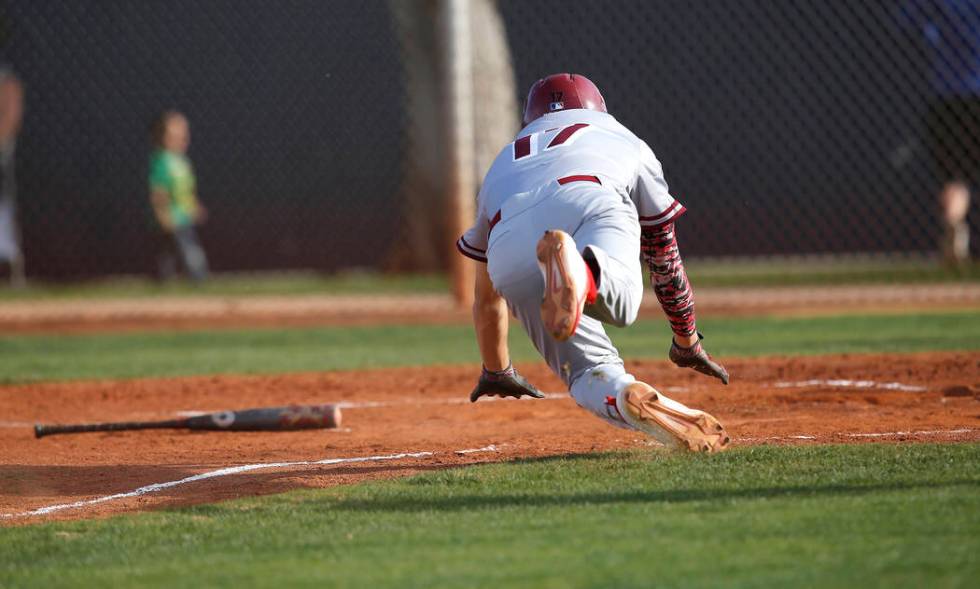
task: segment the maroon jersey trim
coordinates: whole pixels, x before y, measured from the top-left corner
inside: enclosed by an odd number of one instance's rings
[[[600,180],[597,176],[591,175],[573,175],[560,178],[556,181],[561,185],[563,185],[574,182],[592,182],[598,184],[602,184]]]
[[[471,247],[465,244],[465,240],[461,237],[456,243],[457,250],[463,255],[467,257],[482,263],[487,263],[487,258],[471,252],[465,249]],[[471,248],[477,251],[482,251],[475,248]]]

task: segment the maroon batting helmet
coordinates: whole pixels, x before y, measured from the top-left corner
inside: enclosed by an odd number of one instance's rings
[[[587,109],[603,112],[607,112],[604,99],[600,92],[593,82],[581,75],[565,73],[551,75],[537,81],[530,89],[525,106],[523,117],[524,127],[541,116],[550,112],[573,109]]]

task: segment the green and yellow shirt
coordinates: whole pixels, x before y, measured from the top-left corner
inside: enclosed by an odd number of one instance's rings
[[[185,155],[158,149],[151,154],[150,163],[149,180],[150,190],[165,192],[169,197],[169,211],[176,227],[181,227],[192,224],[195,217],[198,205],[196,197],[196,181],[190,161]]]

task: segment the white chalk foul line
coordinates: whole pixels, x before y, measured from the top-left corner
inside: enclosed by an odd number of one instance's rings
[[[409,458],[419,458],[435,456],[435,452],[424,451],[418,452],[375,456],[325,459],[314,461],[299,461],[250,464],[223,468],[194,475],[177,480],[151,484],[130,491],[69,503],[51,505],[20,513],[0,513],[0,518],[7,519],[45,515],[60,511],[80,508],[107,502],[146,495],[189,483],[260,470],[297,467],[388,461]],[[467,454],[483,452],[498,451],[497,446],[491,445],[481,448],[458,450],[455,454]]]
[[[874,389],[895,390],[909,392],[918,392],[927,391],[926,387],[911,385],[907,385],[895,382],[890,382],[882,383],[870,380],[823,379],[812,379],[810,380],[791,382],[777,382],[772,385],[776,388],[796,388],[826,386],[848,388],[867,389],[876,388]]]
[[[27,422],[5,421],[0,421],[0,428],[13,428],[32,427],[36,424]]]
[[[7,519],[45,515],[59,511],[84,507],[102,503],[154,493],[165,489],[199,481],[266,469],[285,468],[308,466],[387,461],[408,458],[418,458],[434,456],[435,452],[423,451],[419,452],[361,457],[323,459],[316,461],[299,461],[250,464],[224,468],[194,475],[177,480],[151,484],[130,491],[69,503],[52,505],[24,512],[14,513],[0,513],[0,518]],[[951,430],[928,430],[864,433],[845,433],[837,434],[852,437],[891,437],[911,435],[954,435],[979,431],[971,428],[962,428]],[[746,442],[772,440],[816,440],[817,436],[805,435],[792,435],[761,438],[739,438],[735,441]],[[464,449],[453,451],[458,455],[486,452],[496,452],[500,449],[493,444],[480,448]]]
[[[804,435],[792,435],[790,436],[775,436],[759,438],[749,437],[736,438],[735,442],[756,442],[772,440],[816,440],[816,436]]]
[[[489,452],[494,452],[498,451],[498,447],[492,444],[481,448],[467,449],[459,450],[455,451],[455,454],[462,455],[474,453]]]
[[[891,437],[913,435],[953,435],[965,433],[970,433],[976,430],[968,428],[963,429],[947,430],[931,430],[909,431],[886,432],[876,433],[852,433],[846,434],[850,437]]]
[[[827,434],[825,438],[832,438],[835,436],[843,436],[857,438],[898,437],[912,435],[936,436],[947,435],[955,435],[975,432],[980,430],[968,428],[945,430],[894,431],[894,432],[856,433],[840,432],[832,434]],[[734,441],[741,442],[755,442],[771,440],[808,440],[815,441],[819,437],[811,435],[789,435],[787,436],[775,436],[759,438],[748,437],[738,438]]]

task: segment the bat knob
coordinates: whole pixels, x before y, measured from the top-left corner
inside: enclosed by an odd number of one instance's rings
[[[43,426],[39,424],[35,424],[34,429],[35,438],[38,439],[42,437],[44,435]]]

